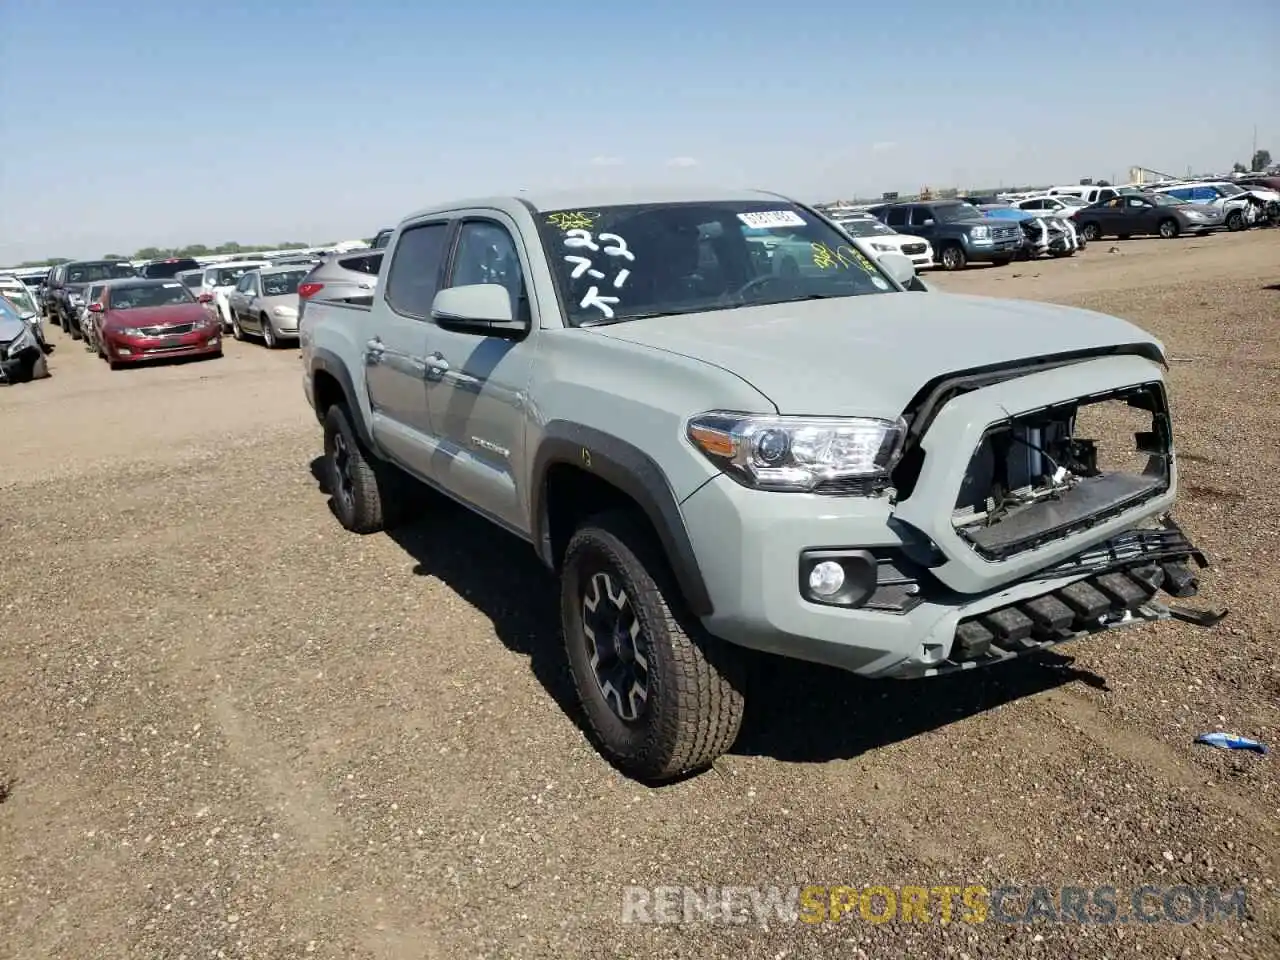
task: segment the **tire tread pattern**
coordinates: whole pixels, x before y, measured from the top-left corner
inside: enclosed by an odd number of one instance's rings
[[[660,713],[639,754],[621,755],[608,741],[588,710],[584,710],[589,731],[602,752],[632,773],[648,779],[663,780],[705,768],[734,744],[741,726],[746,701],[742,691],[743,664],[740,653],[696,625],[677,609],[679,593],[652,534],[625,512],[612,512],[591,518],[577,530],[565,554],[562,592],[567,603],[581,604],[572,583],[576,556],[589,549],[612,557],[623,578],[625,589],[644,616],[651,659],[659,666],[650,679],[658,698],[664,698],[663,684],[671,685],[671,708]],[[593,680],[575,676],[580,702],[597,692],[582,687]],[[652,649],[661,644],[666,650]]]

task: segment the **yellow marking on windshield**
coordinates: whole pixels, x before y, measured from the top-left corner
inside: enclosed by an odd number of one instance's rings
[[[576,229],[589,229],[599,217],[600,213],[585,211],[561,211],[548,215],[546,222],[564,231]]]

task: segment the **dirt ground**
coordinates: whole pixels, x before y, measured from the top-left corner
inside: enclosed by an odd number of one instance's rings
[[[53,378],[0,392],[0,956],[19,958],[731,958],[1273,958],[1280,956],[1280,782],[1275,758],[1192,746],[1196,734],[1221,728],[1280,746],[1276,603],[1280,575],[1280,230],[1170,241],[1097,242],[1080,257],[933,277],[947,291],[1058,301],[1120,315],[1152,331],[1168,346],[1182,472],[1179,520],[1216,561],[1201,602],[1232,609],[1216,631],[1168,622],[1075,643],[1063,655],[946,680],[874,684],[798,663],[762,662],[743,737],[712,772],[655,790],[624,779],[598,758],[577,726],[561,662],[552,585],[528,550],[454,507],[433,501],[423,522],[394,535],[352,536],[339,529],[311,472],[321,437],[303,397],[297,352],[229,342],[225,359],[112,373],[54,328]],[[626,885],[1111,885],[1124,892],[1145,884],[1246,887],[1247,920],[1184,924],[867,923],[623,924],[620,910]]]

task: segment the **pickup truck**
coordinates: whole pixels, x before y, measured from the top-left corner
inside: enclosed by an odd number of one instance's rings
[[[922,679],[996,664],[1118,626],[1177,617],[1209,626],[1224,614],[1164,602],[1196,594],[1205,558],[1168,516],[1176,497],[1176,469],[1162,344],[1123,319],[1054,305],[907,290],[914,269],[899,253],[872,254],[811,207],[775,194],[754,191],[642,193],[583,188],[579,192],[470,200],[418,212],[395,227],[372,293],[310,304],[299,326],[304,392],[323,428],[325,485],[340,524],[363,535],[402,521],[428,501],[412,476],[522,539],[558,576],[563,644],[591,739],[608,760],[640,780],[658,781],[703,768],[733,745],[743,715],[750,650],[798,658],[877,678]],[[807,243],[810,270],[777,272],[759,230]]]

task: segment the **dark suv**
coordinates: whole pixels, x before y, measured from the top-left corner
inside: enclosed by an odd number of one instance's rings
[[[970,262],[987,262],[999,265],[1009,264],[1015,257],[1023,245],[1024,233],[1017,223],[986,218],[978,208],[963,200],[937,200],[887,204],[871,208],[868,212],[899,232],[922,237],[932,244],[935,259],[946,270],[960,270]]]
[[[138,271],[138,275],[147,279],[172,279],[178,272],[201,269],[201,265],[194,258],[167,258],[149,261],[141,266]]]
[[[128,261],[97,260],[93,261],[73,261],[55,266],[50,272],[46,292],[46,303],[50,320],[61,327],[76,340],[80,337],[79,314],[84,290],[89,284],[100,281],[138,276],[137,272]]]

